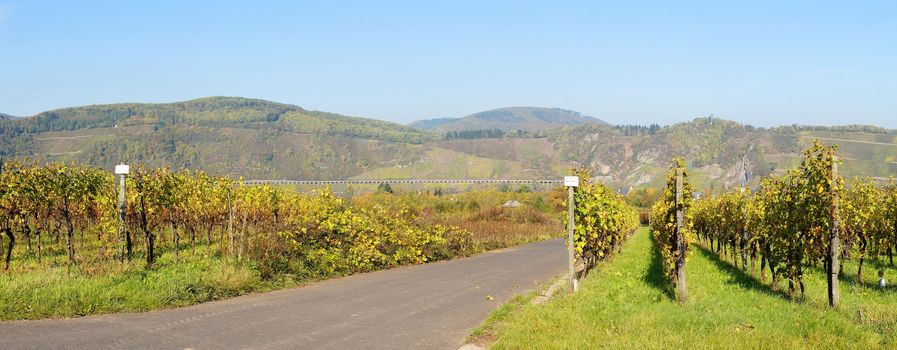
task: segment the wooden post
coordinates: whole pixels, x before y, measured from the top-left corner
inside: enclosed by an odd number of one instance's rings
[[[126,255],[126,240],[125,235],[127,234],[125,228],[126,197],[125,188],[126,178],[126,174],[119,174],[119,185],[118,207],[119,225],[119,234],[120,256],[120,261],[123,262]]]
[[[685,222],[684,213],[680,208],[683,201],[683,169],[677,166],[676,175],[676,242],[679,255],[675,264],[675,269],[677,281],[677,298],[680,303],[685,303],[687,299],[687,289],[685,275],[685,263],[686,241],[683,235],[682,229]]]
[[[741,246],[740,244],[742,263],[742,270],[746,273],[748,270],[747,266],[748,264],[748,251],[747,253],[748,245],[747,243],[748,239],[748,233],[746,224],[747,220],[747,206],[745,205],[742,209],[742,223],[745,224],[742,228],[741,237]],[[741,182],[741,191],[746,196],[751,193],[747,187],[748,178],[747,159],[747,153],[745,153],[742,158],[742,169],[744,173]]]
[[[228,220],[228,233],[229,245],[228,249],[231,256],[235,255],[235,250],[234,243],[235,245],[235,240],[233,232],[233,214],[232,191],[233,187],[231,186],[227,191]]]
[[[748,272],[748,243],[748,233],[746,224],[747,220],[746,206],[742,211],[742,222],[746,225],[742,227],[741,238],[741,247],[742,269],[744,272]],[[752,265],[751,269],[753,269],[753,261]]]
[[[568,186],[568,253],[568,263],[570,278],[570,288],[571,294],[577,290],[577,282],[575,274],[575,260],[574,237],[574,227],[575,223],[574,218],[574,186]]]
[[[832,197],[832,223],[829,250],[829,270],[828,279],[829,291],[828,296],[830,307],[834,308],[838,308],[840,303],[839,276],[840,262],[839,264],[840,241],[838,225],[839,225],[839,194],[836,187],[833,187],[831,195]],[[838,156],[832,155],[832,186],[838,186]]]

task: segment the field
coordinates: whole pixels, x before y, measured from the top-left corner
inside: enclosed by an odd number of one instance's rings
[[[458,227],[472,233],[474,241],[478,243],[482,249],[494,249],[562,236],[564,232],[563,212],[565,208],[564,191],[531,192],[492,191],[476,191],[429,199],[420,210],[424,218],[435,225]],[[503,206],[510,201],[518,201],[520,206],[515,208]]]
[[[621,253],[602,265],[582,282],[580,291],[574,295],[564,295],[542,305],[529,305],[500,309],[490,322],[491,333],[476,339],[494,340],[493,349],[573,349],[596,348],[627,349],[709,348],[794,349],[845,348],[867,349],[897,347],[897,299],[893,285],[884,290],[876,289],[874,276],[865,276],[861,284],[855,280],[856,267],[853,261],[847,261],[842,279],[842,304],[839,310],[829,310],[826,301],[826,286],[821,271],[811,268],[805,278],[807,295],[804,301],[788,301],[783,292],[774,290],[766,283],[761,283],[755,275],[745,273],[696,244],[686,266],[690,298],[686,305],[679,305],[669,290],[655,245],[647,229],[642,229],[625,244]],[[885,266],[886,276],[893,280],[897,274],[894,266]]]

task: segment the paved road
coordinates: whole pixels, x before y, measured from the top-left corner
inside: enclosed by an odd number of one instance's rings
[[[458,349],[471,328],[479,324],[491,311],[516,293],[533,289],[562,272],[567,261],[563,241],[556,239],[466,258],[363,274],[325,281],[304,287],[252,295],[176,309],[139,313],[107,315],[60,320],[0,322],[0,350],[64,348],[85,349],[332,349]]]

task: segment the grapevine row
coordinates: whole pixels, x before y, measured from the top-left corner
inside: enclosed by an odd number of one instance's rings
[[[41,164],[15,161],[4,164],[0,173],[0,233],[4,239],[5,268],[10,268],[15,244],[27,244],[27,250],[19,253],[21,259],[64,259],[68,266],[88,266],[107,261],[143,258],[148,268],[153,266],[161,251],[172,251],[176,262],[185,248],[196,255],[197,245],[206,247],[205,254],[216,254],[255,262],[264,278],[277,273],[328,275],[374,270],[403,264],[418,263],[468,254],[474,249],[471,234],[458,228],[427,224],[409,207],[400,203],[388,206],[353,207],[327,190],[308,195],[268,186],[246,186],[240,181],[211,176],[200,171],[153,169],[136,166],[127,180],[127,194],[123,226],[119,220],[117,183],[110,173],[94,167],[57,163]]]
[[[660,254],[666,277],[671,283],[676,291],[677,299],[681,302],[685,302],[687,298],[687,291],[685,277],[685,263],[693,237],[690,217],[692,204],[692,187],[688,179],[688,174],[685,162],[681,157],[673,160],[672,165],[666,176],[666,186],[662,195],[652,207],[650,218],[650,228]]]
[[[639,227],[639,218],[637,210],[627,204],[622,196],[603,184],[591,181],[588,171],[580,170],[578,174],[581,180],[581,185],[574,190],[575,209],[574,245],[576,254],[582,263],[585,271],[594,266],[597,262],[606,258],[619,251],[625,239]]]
[[[897,186],[891,185],[880,188],[871,180],[854,179],[847,187],[835,171],[838,160],[835,147],[825,147],[816,141],[805,153],[801,165],[781,176],[772,176],[764,178],[755,192],[739,189],[715,196],[708,196],[696,202],[692,211],[694,228],[697,234],[713,251],[722,256],[732,258],[735,264],[745,270],[759,259],[761,280],[766,280],[766,268],[771,275],[773,288],[777,289],[781,280],[788,280],[788,296],[794,298],[799,287],[802,296],[805,291],[804,274],[807,267],[821,264],[828,275],[834,276],[830,284],[830,303],[837,307],[837,277],[846,258],[858,259],[857,279],[862,280],[864,263],[869,259],[879,259],[892,252],[897,240]]]

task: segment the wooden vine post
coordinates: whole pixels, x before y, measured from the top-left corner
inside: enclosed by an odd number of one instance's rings
[[[839,185],[838,180],[838,157],[832,154],[831,177],[831,197],[832,201],[831,212],[832,218],[829,251],[828,296],[830,308],[838,308],[840,303],[839,272],[840,267],[839,258],[840,249],[839,224],[839,195],[838,191]]]
[[[685,263],[687,248],[687,241],[684,236],[683,228],[685,223],[685,214],[682,209],[683,205],[683,169],[677,166],[676,173],[676,215],[675,234],[678,251],[678,257],[675,263],[677,295],[679,303],[685,303],[687,299],[687,290],[685,274]]]
[[[742,270],[747,273],[748,269],[748,242],[747,244],[749,238],[746,224],[743,224],[740,231],[741,237],[741,244],[740,244],[742,264]],[[743,223],[747,223],[747,205],[744,205],[741,212],[742,220]],[[741,190],[744,193],[749,191],[746,187],[742,187]],[[753,270],[754,266],[753,259],[751,262],[751,269]]]
[[[741,244],[740,244],[742,263],[742,270],[747,273],[748,269],[748,243],[748,236],[747,225],[743,224],[741,228]],[[742,169],[744,173],[741,182],[741,190],[744,195],[749,195],[750,191],[747,186],[749,180],[749,176],[747,164],[747,153],[745,153],[742,158]],[[742,223],[747,223],[747,206],[743,205],[741,214],[742,216]],[[753,261],[751,267],[753,270]]]
[[[233,212],[234,212],[232,196],[233,187],[232,185],[228,187],[227,194],[227,198],[228,221],[227,226],[229,244],[228,245],[228,251],[230,256],[233,257],[235,254],[235,239],[233,231]]]
[[[567,223],[568,233],[568,265],[570,282],[569,287],[572,294],[578,289],[578,285],[575,273],[575,253],[574,230],[575,225],[574,206],[574,188],[579,186],[579,176],[565,176],[564,183],[568,188],[568,219]]]

